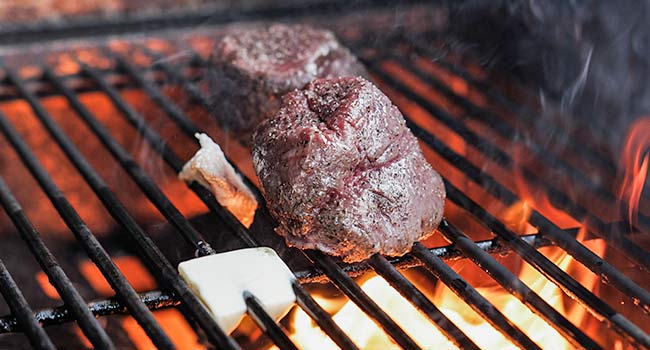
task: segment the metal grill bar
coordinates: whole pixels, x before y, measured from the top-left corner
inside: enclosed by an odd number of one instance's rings
[[[22,208],[5,183],[0,177],[0,200],[5,210],[16,227],[22,238],[26,243],[30,250],[66,305],[70,313],[78,322],[82,330],[91,334],[103,331],[91,313],[87,310],[85,302],[47,247],[34,227],[25,214]],[[0,116],[0,123],[6,123],[5,116]]]
[[[174,348],[174,345],[155,319],[149,309],[141,301],[136,292],[121,272],[112,262],[109,255],[105,253],[105,260],[99,260],[96,262],[104,274],[107,280],[111,286],[139,324],[158,348],[167,349]],[[16,74],[9,70],[6,74],[9,80],[14,83],[19,92],[29,104],[37,117],[70,159],[76,159],[78,167],[91,171],[90,165],[86,162],[81,154],[71,141],[52,119],[36,97],[31,92],[25,88],[24,83]]]
[[[640,301],[642,306],[646,309],[650,306],[650,294],[622,273],[564,232],[534,209],[529,220],[534,225],[538,227],[557,245],[565,250],[593,272],[606,279],[620,290],[632,298]],[[422,128],[405,115],[407,126],[421,139],[429,146],[444,158],[491,194],[508,205],[512,205],[518,201],[517,196],[491,177],[483,172],[464,158],[456,153],[432,134]],[[425,99],[411,90],[402,83],[375,66],[370,64],[369,69],[392,88],[417,103],[439,120],[445,123],[448,119],[439,117],[438,111]],[[467,129],[460,123],[453,121],[453,127]]]
[[[18,133],[11,125],[4,114],[0,113],[0,129],[16,151],[23,162],[37,180],[77,239],[83,244],[89,256],[94,259],[109,259],[101,263],[112,263],[105,252],[62,193],[30,150],[28,145],[23,141]],[[59,284],[61,296],[75,314],[80,326],[84,333],[94,346],[99,349],[114,349],[114,345],[106,333],[86,307],[85,303],[70,281],[65,275],[47,249],[46,249],[37,253],[46,253],[45,257],[37,254],[37,259],[43,259],[43,262],[52,275],[48,275],[52,283]],[[38,236],[33,228],[23,213],[18,203],[10,197],[12,193],[3,191],[3,197],[8,197],[8,206],[5,208],[11,217],[17,217],[14,222],[19,230],[34,237]],[[54,273],[49,267],[51,262],[58,272]]]
[[[73,314],[72,316],[67,305],[64,305],[53,308],[42,309],[35,312],[34,316],[38,323],[45,327],[74,321]],[[177,297],[165,292],[157,291],[151,291],[139,295],[140,299],[152,311],[170,307],[175,307],[180,305],[180,301],[177,300]],[[95,317],[99,317],[120,314],[128,314],[126,307],[119,301],[115,299],[108,299],[106,300],[94,301],[87,304],[87,308]],[[17,319],[12,315],[0,317],[0,333],[20,332],[24,330],[18,323]]]
[[[404,349],[421,349],[371,298],[335,263],[329,258],[317,251],[305,251],[306,255],[325,272],[332,282],[354,302],[367,314],[375,320],[384,331]]]
[[[566,193],[547,182],[539,180],[534,180],[534,182],[544,186],[564,209],[578,221],[586,219],[593,223],[595,233],[606,240],[610,245],[622,251],[635,262],[646,269],[650,268],[650,253],[645,251],[625,237],[620,235],[614,238],[599,229],[605,225],[603,221],[586,208],[571,199]],[[468,115],[482,121],[490,120],[490,127],[508,139],[517,139],[517,130],[502,121],[492,113],[477,106],[466,98],[457,94],[435,77],[419,68],[414,64],[409,64],[404,58],[391,54],[387,56],[415,74],[457,105],[464,109]],[[526,146],[531,150],[533,154],[550,167],[560,167],[566,172],[576,177],[574,183],[587,185],[588,190],[601,196],[608,202],[619,202],[617,198],[599,185],[594,183],[589,177],[560,158],[543,149],[536,143],[527,143]],[[536,179],[535,173],[523,167],[523,174],[527,179]],[[508,168],[513,166],[512,160],[508,157],[506,162],[500,164]],[[641,212],[639,216],[640,223],[647,227],[644,216]],[[626,203],[621,203],[623,210],[628,211]],[[493,157],[497,162],[505,159]]]
[[[432,74],[425,71],[403,57],[389,52],[386,58],[397,61],[401,66],[406,67],[432,87],[465,111],[467,115],[477,119],[488,120],[495,123],[493,125],[495,130],[505,137],[513,140],[518,139],[519,133],[513,126],[504,122],[493,113],[478,106],[468,99],[456,93],[443,82]],[[536,156],[541,160],[549,164],[553,164],[560,167],[568,173],[573,174],[576,178],[576,183],[588,186],[589,190],[602,196],[608,201],[617,201],[612,195],[600,186],[596,184],[587,176],[578,169],[569,164],[559,157],[543,149],[536,143],[526,144]],[[516,115],[521,115],[519,111]]]
[[[22,43],[46,42],[68,38],[73,38],[77,40],[81,38],[103,35],[107,36],[119,34],[155,32],[162,30],[192,28],[208,25],[230,23],[236,20],[266,20],[294,18],[316,14],[323,15],[338,15],[352,11],[369,11],[395,8],[395,2],[390,0],[362,1],[353,2],[341,0],[331,1],[311,1],[307,7],[304,3],[275,3],[263,6],[258,3],[253,6],[243,6],[226,11],[216,9],[204,6],[199,6],[188,11],[179,12],[171,11],[163,16],[127,16],[117,19],[112,16],[90,20],[83,18],[72,18],[63,23],[55,22],[49,22],[27,25],[9,25],[0,32],[0,44],[4,45]],[[407,6],[427,3],[421,0],[403,0],[399,6]]]
[[[109,132],[98,123],[97,119],[83,118],[123,166],[140,187],[161,212],[198,251],[199,255],[203,256],[216,253],[213,249],[156,185],[153,181],[122,147],[111,137]],[[139,132],[145,134],[147,138],[158,138],[159,142],[153,144],[157,152],[163,152],[169,155],[170,161],[182,167],[182,161],[171,153],[165,142],[156,135],[151,133],[151,129],[147,127],[144,119],[138,117],[136,112],[120,97],[118,92],[107,83],[97,71],[86,64],[82,64],[82,70],[99,85],[100,89],[105,92],[120,111],[132,121]]]
[[[282,329],[264,310],[258,299],[252,293],[244,291],[243,296],[248,309],[248,313],[265,332],[274,343],[276,345],[282,350],[298,350],[297,346],[293,343]]]
[[[650,253],[649,253],[626,237],[622,232],[618,231],[608,232],[606,228],[611,227],[599,218],[595,216],[582,206],[574,201],[564,192],[560,190],[552,188],[548,188],[548,194],[550,199],[558,205],[556,206],[569,214],[577,220],[585,221],[586,223],[596,235],[605,240],[611,246],[624,253],[624,256],[646,271],[650,271]],[[533,178],[533,174],[528,170],[524,170],[524,175],[528,181],[534,184],[541,184],[541,180]]]
[[[396,40],[402,39],[400,42],[408,45],[410,49],[419,54],[431,58],[435,57],[434,63],[449,72],[463,79],[488,96],[490,100],[496,102],[508,112],[514,115],[520,116],[522,120],[532,124],[534,121],[539,119],[539,114],[524,104],[519,104],[499,91],[493,86],[476,78],[462,68],[450,62],[445,58],[446,54],[438,51],[430,47],[422,42],[423,38],[419,37],[408,37],[402,36]],[[584,143],[578,143],[574,142],[575,138],[570,138],[568,145],[572,151],[581,156],[587,158],[591,162],[598,163],[600,167],[608,173],[615,173],[617,169],[616,165],[610,160],[599,154],[594,148],[586,147]]]
[[[42,327],[35,318],[33,313],[22,293],[13,279],[2,260],[0,260],[0,292],[5,299],[11,311],[15,316],[21,328],[27,335],[32,346],[36,349],[51,350],[56,348]],[[0,187],[5,185],[0,183]]]
[[[257,246],[257,242],[249,235],[247,229],[227,210],[218,203],[210,192],[197,183],[193,182],[188,185],[199,197],[209,209],[221,218],[235,233],[238,238],[250,247]],[[155,150],[160,150],[161,156],[173,170],[177,173],[181,171],[183,164],[176,155],[172,155],[169,149],[163,146],[165,143],[154,131],[149,128],[149,131],[139,133],[153,145]],[[193,126],[187,117],[176,108],[172,107],[174,104],[159,91],[152,100],[155,102],[163,102],[158,104],[161,108],[171,116],[173,120],[184,120],[184,125],[189,130],[193,129],[193,133],[189,134],[190,138],[194,139],[194,133],[201,131],[198,128]],[[264,199],[259,190],[235,165],[233,162],[227,159],[229,163],[242,178],[247,186],[256,197],[258,202],[263,203]],[[130,123],[135,126],[142,123],[143,118],[134,112],[125,115]],[[167,68],[174,70],[162,61],[159,66],[168,74]],[[268,214],[264,205],[257,208],[264,214]],[[263,215],[262,218],[268,217],[268,215]],[[259,223],[253,222],[254,226]],[[144,127],[147,127],[146,122]]]
[[[215,254],[214,250],[201,235],[189,222],[131,156],[115,141],[107,130],[88,112],[87,115],[82,115],[83,120],[90,126],[94,133],[98,135],[100,139],[156,207],[185,238],[191,244],[197,249],[200,256]],[[120,97],[118,92],[113,88],[101,77],[97,71],[85,64],[82,64],[83,72],[93,79],[109,97],[119,110],[133,122],[139,133],[144,133],[146,138],[154,137],[159,141],[153,144],[157,152],[163,152],[169,156],[169,160],[181,168],[183,164],[181,160],[171,153],[166,143],[155,134],[152,134],[152,130],[146,126],[146,121],[142,118]]]
[[[478,247],[487,253],[495,255],[506,255],[512,251],[501,243],[501,239],[497,238],[493,239],[485,240],[475,242]],[[462,253],[456,249],[454,245],[447,245],[449,246],[435,247],[430,249],[431,253],[439,257],[444,260],[454,260],[468,258]],[[392,257],[388,259],[392,266],[401,269],[422,266],[423,263],[411,255],[407,254],[400,257]],[[318,282],[321,281],[322,271],[316,269],[310,270],[306,271],[297,271],[296,275],[302,283]],[[538,234],[520,236],[525,242],[536,248],[550,245],[550,241],[546,240]],[[367,263],[363,262],[362,263],[346,264],[342,268],[346,273],[355,276],[368,271]],[[578,229],[572,229],[569,234],[575,235]]]
[[[406,299],[418,308],[422,312],[460,348],[467,350],[479,349],[479,347],[450,320],[414,285],[407,279],[385,258],[380,255],[376,254],[369,259],[369,263],[373,268],[379,274],[395,288]]]
[[[446,59],[447,54],[442,52],[435,48],[429,47],[423,43],[424,36],[397,36],[391,40],[397,41],[401,44],[424,58],[429,58],[429,62],[463,79],[508,112],[519,117],[519,119],[531,124],[539,119],[539,113],[534,111],[524,103],[517,103],[493,86],[475,77],[461,66],[455,65]],[[573,140],[578,140],[580,136],[576,135],[569,140],[566,145],[576,154],[588,159],[596,163],[609,174],[615,173],[617,169],[616,165],[609,159],[598,153],[595,148],[588,147],[583,143],[577,143]],[[599,188],[593,181],[587,186],[594,185],[593,190],[606,193],[607,189]],[[431,73],[423,72],[425,77],[437,80]],[[455,94],[447,89],[446,89],[446,93]],[[525,88],[519,91],[526,93]],[[581,174],[585,178],[589,178],[585,174]],[[568,164],[562,164],[559,166],[568,166]],[[462,96],[457,96],[453,98],[462,98]],[[479,106],[477,110],[482,110]]]
[[[168,75],[171,80],[180,84],[192,100],[195,103],[209,111],[211,107],[208,99],[198,86],[194,84],[179,72],[174,69],[174,67],[166,62],[161,54],[150,49],[145,46],[141,48],[143,52],[154,60],[154,66],[160,68]],[[206,66],[202,58],[198,55],[194,54],[192,57],[193,61],[198,61],[200,65]]]
[[[444,234],[450,241],[454,242],[456,247],[483,269],[511,293],[526,305],[534,312],[547,321],[548,324],[556,329],[577,347],[587,349],[601,349],[599,345],[563,316],[527,286],[516,276],[506,268],[500,264],[491,256],[483,251],[460,230],[446,221],[443,221],[440,226],[440,232]]]
[[[292,288],[296,296],[296,302],[316,323],[341,349],[348,349],[355,350],[359,349],[356,345],[332,319],[330,315],[317,303],[299,282],[294,281]]]
[[[129,76],[135,80],[137,85],[143,89],[152,101],[156,104],[198,145],[198,141],[193,136],[198,133],[203,132],[183,111],[179,106],[172,101],[152,82],[146,79],[140,71],[132,63],[120,56],[107,51],[107,54],[115,59],[118,68],[123,69]],[[230,159],[225,157],[229,164],[233,166],[238,175],[241,176],[248,188],[252,190],[255,196],[258,201],[263,201],[264,199],[260,191],[246,175],[240,171]],[[182,79],[188,86],[183,87],[192,91],[193,99],[201,101],[200,105],[206,109],[207,101],[200,91],[196,91],[190,88],[195,87],[181,75],[173,74],[175,78]],[[161,63],[160,68],[169,76],[169,65]],[[229,215],[232,219],[226,219],[235,227],[237,219]],[[222,216],[221,211],[228,212],[220,208],[218,215]],[[203,201],[212,203],[215,202],[211,199]],[[244,240],[248,235],[242,234]],[[174,164],[169,164],[176,169]],[[261,210],[267,210],[264,206]]]
[[[136,85],[140,87],[154,103],[155,103],[188,135],[192,136],[203,131],[188,117],[183,110],[166,96],[155,83],[147,79],[137,67],[126,59],[107,50],[106,54],[114,59],[118,69],[122,69],[129,76],[135,81]],[[237,173],[249,183],[251,182],[242,172]],[[166,75],[170,74],[164,69],[167,65],[158,66],[163,69]],[[240,171],[236,167],[235,171]],[[231,165],[233,162],[228,160]]]
[[[71,159],[77,168],[112,215],[127,231],[136,242],[148,264],[153,267],[152,271],[157,272],[159,278],[163,283],[174,291],[188,308],[192,316],[201,326],[212,343],[227,349],[240,349],[237,344],[221,330],[205,308],[182,280],[176,271],[162,253],[155,245],[101,178],[90,166],[79,166],[87,162],[78,154]],[[67,88],[49,69],[45,68],[44,74],[66,98],[75,111],[85,120],[95,120],[91,113],[83,106],[74,93]],[[129,162],[129,166],[138,165],[134,162]],[[205,245],[196,243],[198,247]]]
[[[420,243],[416,242],[413,247],[412,254],[425,263],[426,268],[463,300],[474,310],[482,316],[492,325],[497,329],[507,338],[517,345],[524,349],[542,349],[535,343],[504,315],[498,310],[463,278],[452,269],[439,258],[433,254]]]

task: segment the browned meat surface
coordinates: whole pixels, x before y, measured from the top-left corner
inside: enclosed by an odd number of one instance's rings
[[[341,45],[330,31],[320,30],[304,25],[294,25],[274,24],[270,26],[235,30],[218,41],[210,58],[211,68],[208,77],[211,87],[214,114],[223,127],[237,133],[243,141],[247,142],[256,125],[262,120],[271,116],[276,112],[280,105],[281,96],[292,90],[304,87],[307,83],[316,78],[366,75],[365,69],[351,53]]]
[[[259,125],[253,137],[253,150],[254,164],[271,212],[279,222],[278,233],[284,237],[289,245],[305,249],[315,248],[332,255],[341,256],[345,262],[360,261],[375,253],[390,255],[401,255],[409,251],[413,243],[432,234],[442,218],[445,194],[441,178],[425,160],[415,138],[408,129],[400,112],[380,90],[366,79],[358,78],[317,79],[306,86],[304,90],[293,91],[284,96],[281,107],[277,114]]]

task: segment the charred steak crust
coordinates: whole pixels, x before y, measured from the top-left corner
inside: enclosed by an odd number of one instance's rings
[[[212,107],[214,116],[218,119],[223,127],[241,135],[243,140],[247,141],[258,122],[275,114],[281,103],[281,96],[292,90],[304,87],[307,83],[316,78],[328,78],[348,76],[364,76],[368,74],[356,58],[338,42],[332,32],[303,25],[294,25],[274,24],[269,26],[234,30],[219,40],[210,58],[210,69],[208,75],[212,93]]]
[[[361,261],[373,254],[402,255],[410,250],[413,243],[432,234],[442,218],[445,194],[442,179],[425,160],[416,139],[407,128],[400,112],[378,88],[364,78],[316,79],[303,89],[290,92],[283,97],[281,107],[275,116],[262,122],[257,128],[253,138],[253,158],[255,167],[271,212],[279,222],[278,233],[284,237],[289,245],[304,249],[317,249],[329,254],[339,256],[346,262]]]

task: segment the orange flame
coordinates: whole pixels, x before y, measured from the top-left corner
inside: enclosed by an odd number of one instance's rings
[[[455,345],[449,340],[424,316],[386,282],[380,277],[372,277],[361,288],[367,293],[424,349],[456,349]],[[433,302],[480,347],[492,349],[516,349],[517,347],[485,321],[445,286],[437,290]],[[477,288],[479,292],[485,296],[524,330],[530,330],[529,335],[544,348],[561,349],[569,349],[569,343],[544,321],[535,315],[514,297],[504,291],[493,288]],[[347,331],[351,339],[362,349],[398,349],[399,347],[372,321],[352,303],[348,301],[333,317],[334,321],[343,329]],[[302,310],[297,309],[292,320],[292,339],[301,349],[336,349],[335,345],[312,321]],[[544,299],[557,308],[563,309],[561,295],[558,289],[549,283],[534,283],[530,286],[538,291]],[[327,300],[318,299],[319,303],[327,306]]]
[[[577,263],[573,263],[573,258],[567,255],[564,259],[558,262],[559,266],[573,277],[582,285],[589,290],[594,291],[598,288],[600,277],[595,274],[582,264]],[[604,257],[606,249],[606,242],[602,239],[587,239],[588,234],[587,225],[583,225],[575,238],[600,258]],[[584,320],[587,315],[587,310],[583,307],[575,304],[567,308],[567,318],[573,323],[579,325]]]
[[[539,212],[561,228],[579,227],[580,223],[567,213],[561,209],[552,204],[547,194],[546,190],[542,187],[531,183],[526,180],[525,171],[531,171],[526,167],[530,164],[534,164],[539,161],[532,155],[524,145],[512,145],[513,157],[516,166],[513,167],[514,180],[516,187],[518,196],[523,199],[525,203],[533,209]]]
[[[368,279],[361,287],[410,336],[424,349],[456,349],[455,345],[442,334],[429,319],[421,313],[379,276]],[[516,349],[517,347],[473,310],[441,282],[427,297],[456,325],[481,348],[498,349]],[[543,348],[556,349],[572,349],[572,345],[550,325],[508,292],[495,285],[476,287],[477,291],[492,303],[535,342]],[[334,301],[316,296],[318,303],[333,314],[333,319],[361,349],[395,349],[399,348],[385,333],[352,302],[346,303],[338,310]],[[560,289],[534,268],[515,257],[514,262],[520,265],[518,277],[528,286],[571,322],[579,326],[588,321],[586,309],[578,304],[568,300]],[[297,307],[290,320],[291,339],[302,349],[337,349],[336,345],[321,331],[304,311]],[[538,250],[589,290],[598,288],[599,277],[575,260],[563,250],[557,247],[543,247]],[[501,214],[507,225],[519,231],[526,231],[527,221],[531,213],[531,206],[525,201],[518,201]],[[601,258],[605,255],[606,243],[601,239],[588,239],[588,227],[583,223],[576,238]]]
[[[383,279],[378,276],[367,280],[361,287],[381,307],[424,349],[456,349],[455,345],[450,341],[425,317]],[[517,347],[476,313],[450,290],[441,283],[429,297],[458,327],[480,347],[492,349],[516,349]],[[489,300],[538,344],[543,348],[556,349],[572,349],[572,345],[545,321],[532,312],[516,298],[499,287],[478,287],[478,291]],[[398,348],[385,333],[352,302],[348,302],[334,314],[333,319],[361,349],[394,349]],[[552,306],[576,324],[580,324],[585,314],[584,308],[565,304],[564,296],[560,289],[529,265],[523,263],[519,278]],[[336,345],[315,325],[308,315],[297,308],[290,321],[291,338],[302,349],[336,349]],[[591,289],[595,288],[598,278],[584,269],[562,250],[556,247],[546,247],[539,250],[564,270],[578,274],[581,283]],[[585,243],[599,255],[604,254],[604,241],[597,239]],[[326,309],[332,309],[332,304],[329,300],[317,297],[318,302]],[[580,241],[584,237],[586,230],[581,230]]]
[[[650,116],[637,119],[630,127],[626,139],[621,157],[621,163],[624,173],[620,186],[619,197],[620,201],[627,201],[628,207],[628,219],[631,225],[637,223],[639,203],[648,173],[648,169],[650,142],[648,135],[650,131]]]
[[[517,233],[526,234],[534,233],[534,229],[529,223],[528,225],[528,220],[532,213],[532,208],[529,203],[525,200],[521,200],[516,202],[501,212],[501,216],[502,220],[508,227],[510,229]]]

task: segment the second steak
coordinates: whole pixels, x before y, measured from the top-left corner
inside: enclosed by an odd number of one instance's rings
[[[282,106],[277,114],[259,125],[253,139],[253,158],[255,167],[271,212],[279,222],[278,233],[284,237],[289,245],[305,249],[317,249],[329,254],[339,256],[346,262],[362,261],[373,254],[401,255],[409,251],[415,242],[432,234],[442,218],[445,194],[442,180],[424,158],[416,139],[407,127],[401,113],[377,87],[363,78],[342,78],[338,79],[318,79],[307,85],[304,90],[293,91],[284,96]]]
[[[209,78],[212,93],[213,113],[223,127],[236,133],[246,143],[259,121],[274,115],[280,105],[280,99],[282,95],[292,90],[301,88],[315,78],[367,75],[365,69],[351,53],[338,42],[332,32],[303,25],[272,24],[264,27],[255,27],[233,30],[217,42],[210,60]]]

